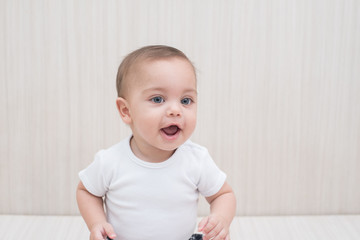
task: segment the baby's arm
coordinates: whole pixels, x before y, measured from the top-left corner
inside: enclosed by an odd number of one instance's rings
[[[206,240],[212,239],[215,240],[229,240],[229,228],[232,221],[235,215],[236,207],[236,201],[235,196],[231,187],[226,181],[221,189],[214,195],[206,198],[206,199],[210,205],[210,215],[201,220],[198,226],[198,231],[205,233],[203,239]]]
[[[78,205],[80,212],[86,223],[90,232],[90,240],[101,240],[106,239],[106,235],[113,239],[116,237],[115,233],[111,225],[107,222],[103,206],[103,198],[95,196],[88,192],[81,181],[78,185],[77,192],[77,199]]]

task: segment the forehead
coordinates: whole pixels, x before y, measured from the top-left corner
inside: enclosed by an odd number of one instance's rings
[[[144,59],[137,62],[130,70],[128,75],[127,82],[128,87],[133,86],[137,86],[147,84],[153,84],[158,83],[165,84],[169,83],[170,84],[185,82],[188,84],[193,85],[196,89],[196,74],[193,65],[186,59],[181,58],[177,57],[170,57],[172,58],[154,59]]]

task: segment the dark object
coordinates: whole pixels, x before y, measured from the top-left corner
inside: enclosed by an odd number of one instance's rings
[[[106,240],[113,240],[111,238],[107,237]]]
[[[204,235],[200,234],[193,234],[189,240],[202,240],[203,239],[202,236]]]

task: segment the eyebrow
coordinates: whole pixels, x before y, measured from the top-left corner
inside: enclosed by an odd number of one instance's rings
[[[150,88],[143,90],[143,94],[144,93],[151,91],[158,91],[162,92],[166,90],[165,88],[159,87],[152,87],[154,88]],[[191,93],[189,92],[196,94],[196,95],[198,94],[197,90],[190,88],[188,89],[187,89],[183,92],[186,93]]]

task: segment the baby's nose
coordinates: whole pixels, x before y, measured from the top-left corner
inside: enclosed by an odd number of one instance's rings
[[[171,104],[167,110],[167,116],[172,117],[176,117],[181,116],[181,108],[179,103],[174,103],[172,104]]]

